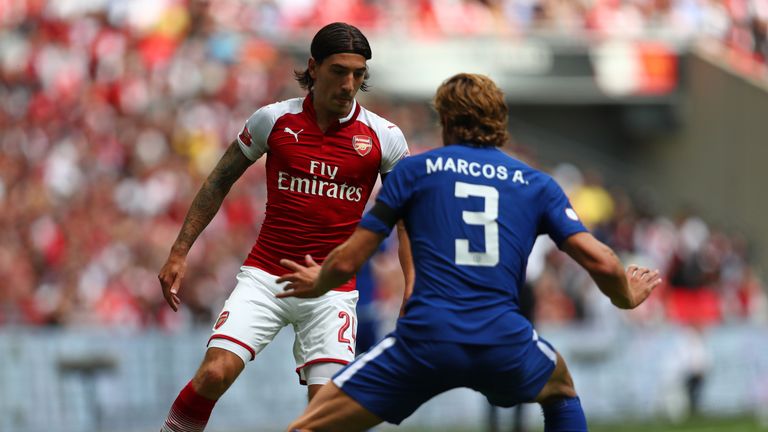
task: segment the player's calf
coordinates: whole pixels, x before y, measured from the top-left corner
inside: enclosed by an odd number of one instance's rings
[[[196,392],[190,381],[180,393],[175,400],[163,425],[159,432],[200,432],[204,430],[216,401],[207,399]]]
[[[585,415],[578,397],[568,397],[541,404],[544,414],[545,432],[584,432],[588,431]]]
[[[219,348],[210,348],[206,353],[204,360],[193,378],[178,395],[172,406],[160,432],[202,432],[205,428],[218,398],[229,388],[244,367],[243,363],[239,356]]]
[[[585,415],[575,390],[572,378],[562,357],[557,352],[557,363],[551,377],[535,400],[542,406],[545,420],[545,432],[579,432],[588,430]]]

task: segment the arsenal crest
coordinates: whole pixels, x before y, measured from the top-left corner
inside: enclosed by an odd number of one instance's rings
[[[362,135],[355,135],[352,139],[352,143],[353,147],[357,153],[361,156],[366,156],[371,150],[373,145],[372,143],[372,139],[370,136]]]
[[[218,330],[226,321],[229,316],[229,311],[223,311],[218,318],[214,326],[214,330]]]

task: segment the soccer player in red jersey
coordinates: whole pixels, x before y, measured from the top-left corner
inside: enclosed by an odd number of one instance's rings
[[[367,60],[371,58],[371,49],[365,36],[355,27],[344,23],[333,23],[322,28],[312,40],[307,70],[296,73],[296,80],[309,92],[306,97],[287,100],[262,107],[251,116],[204,183],[194,199],[168,258],[158,276],[167,302],[173,310],[178,310],[180,285],[186,268],[186,257],[195,240],[215,215],[233,183],[260,157],[266,153],[267,202],[265,218],[257,240],[237,276],[237,284],[214,325],[205,356],[199,369],[174,402],[161,431],[185,432],[203,431],[215,403],[231,385],[245,366],[287,325],[293,325],[296,332],[294,355],[300,382],[307,385],[309,398],[343,366],[354,358],[355,307],[358,296],[353,280],[317,299],[279,299],[274,296],[283,290],[284,283],[276,280],[287,270],[278,263],[284,256],[299,262],[314,263],[313,258],[321,261],[353,232],[359,221],[378,175],[385,176],[408,152],[406,141],[398,127],[359,105],[355,99],[358,89],[366,90]],[[406,277],[406,293],[413,278],[408,249],[403,247],[400,254]],[[401,245],[408,237],[400,230]]]

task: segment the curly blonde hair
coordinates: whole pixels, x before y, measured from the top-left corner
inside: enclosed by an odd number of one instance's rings
[[[478,74],[460,73],[444,81],[438,89],[433,101],[433,105],[439,116],[446,145],[460,143],[469,143],[485,147],[501,147],[509,140],[508,123],[508,108],[505,102],[503,93],[493,81],[487,76]]]

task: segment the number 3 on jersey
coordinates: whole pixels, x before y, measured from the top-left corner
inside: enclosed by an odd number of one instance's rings
[[[455,182],[455,198],[480,197],[484,199],[484,208],[483,212],[462,211],[462,219],[467,225],[482,225],[484,230],[485,252],[469,252],[469,239],[455,239],[455,262],[459,265],[482,266],[495,266],[499,261],[499,240],[497,219],[499,195],[497,189],[491,186],[473,184],[461,182]]]

